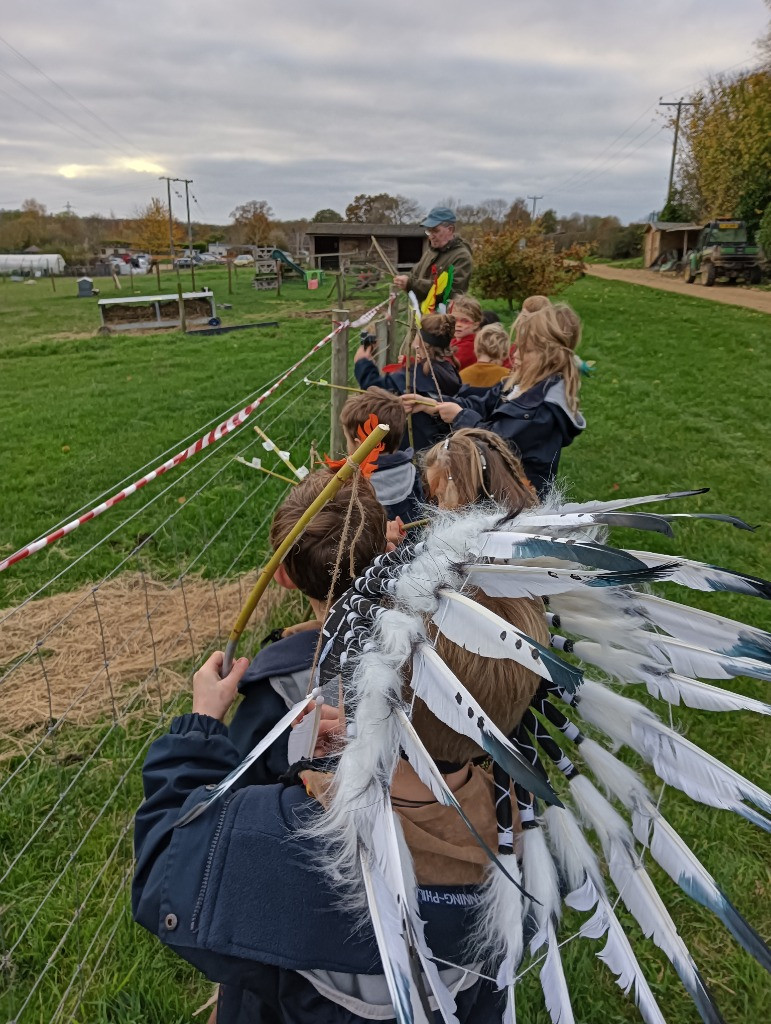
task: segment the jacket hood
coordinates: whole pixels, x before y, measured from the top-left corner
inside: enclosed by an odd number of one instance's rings
[[[290,635],[267,646],[258,652],[241,679],[238,689],[242,693],[254,683],[273,675],[287,675],[307,669],[312,662],[319,633],[318,629],[308,629]]]
[[[552,382],[547,384],[544,394],[544,401],[559,408],[567,420],[567,435],[572,439],[584,430],[586,426],[586,421],[580,409],[572,410],[568,404],[566,397],[564,379],[560,376],[548,379]]]

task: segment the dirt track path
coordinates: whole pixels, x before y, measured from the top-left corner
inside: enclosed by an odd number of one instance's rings
[[[588,264],[585,269],[589,275],[608,280],[616,280],[721,303],[733,305],[771,314],[771,292],[767,292],[727,285],[717,284],[709,288],[696,283],[689,285],[682,280],[646,270],[613,268],[600,264]]]

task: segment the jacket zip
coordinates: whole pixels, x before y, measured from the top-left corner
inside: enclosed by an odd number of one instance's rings
[[[224,820],[227,809],[233,795],[232,793],[225,801],[222,807],[216,828],[210,845],[201,886],[191,920],[191,931],[195,932],[197,930],[198,920],[207,891],[213,859],[220,835],[224,825]]]

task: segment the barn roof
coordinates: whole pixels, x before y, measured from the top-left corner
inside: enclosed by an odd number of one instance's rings
[[[423,237],[426,231],[421,225],[413,224],[388,224],[337,222],[310,223],[305,230],[307,235],[330,236],[367,237],[373,235],[380,237]]]
[[[684,222],[671,222],[655,221],[646,225],[646,230],[671,231],[701,230],[704,225],[700,223]]]

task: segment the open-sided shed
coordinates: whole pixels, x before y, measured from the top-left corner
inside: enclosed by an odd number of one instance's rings
[[[693,248],[703,225],[689,222],[667,222],[655,221],[646,225],[644,240],[644,267],[653,266],[662,254],[672,251],[676,251],[681,259],[689,248]]]
[[[393,265],[400,269],[408,269],[419,261],[426,243],[425,230],[419,225],[393,225],[387,224],[322,222],[309,224],[306,231],[310,241],[310,259],[313,266],[324,269],[339,270],[342,261],[364,263],[367,259],[379,262],[379,258],[372,246],[371,240],[373,235],[385,254]]]

